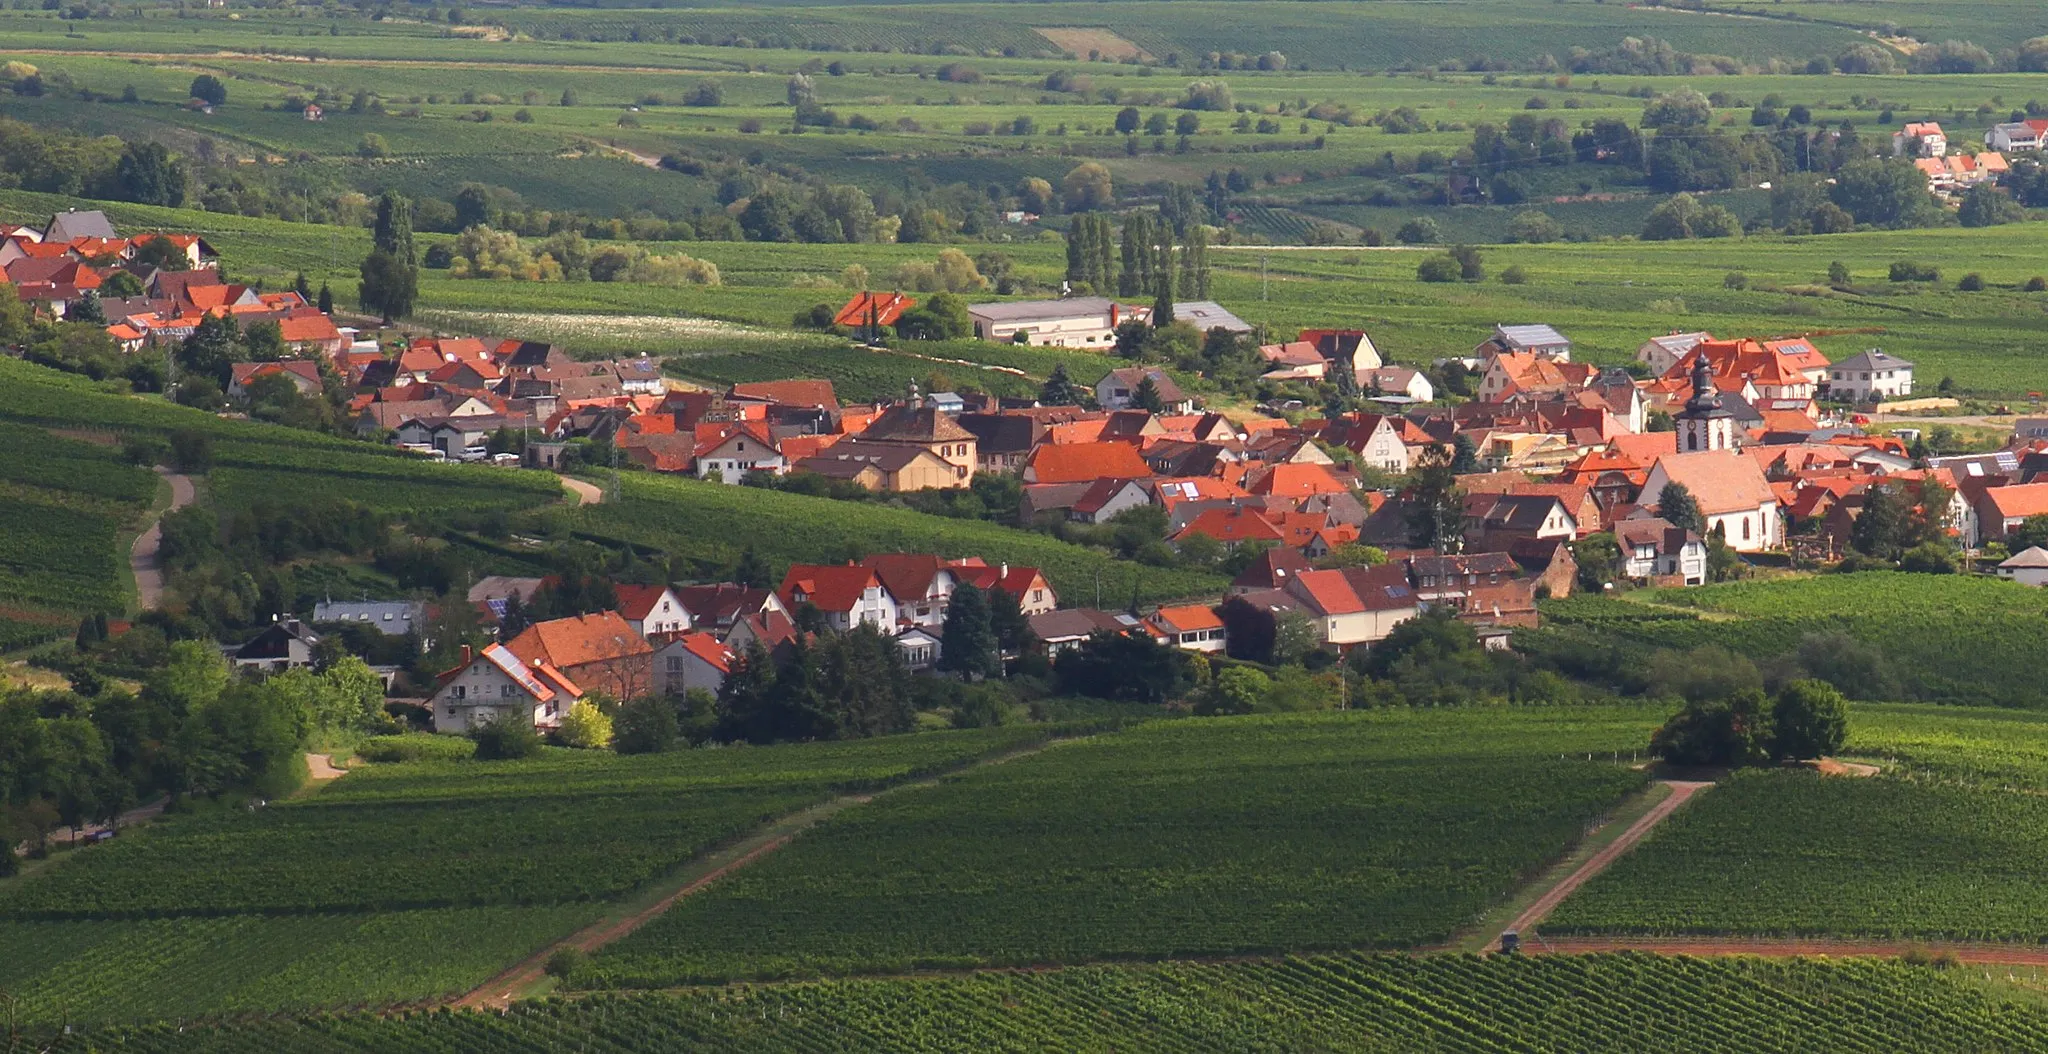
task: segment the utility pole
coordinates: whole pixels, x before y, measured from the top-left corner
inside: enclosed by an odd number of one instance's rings
[[[1260,255],[1262,288],[1261,295],[1261,300],[1265,302],[1268,298],[1269,286],[1268,263],[1268,255],[1263,253]]]

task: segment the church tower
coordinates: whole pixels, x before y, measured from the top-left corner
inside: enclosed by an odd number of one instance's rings
[[[1733,414],[1723,407],[1705,356],[1697,354],[1691,377],[1693,390],[1682,411],[1675,416],[1680,453],[1719,450],[1732,450],[1736,447]]]

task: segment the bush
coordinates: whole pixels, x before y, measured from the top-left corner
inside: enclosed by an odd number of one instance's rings
[[[640,695],[626,701],[621,707],[614,725],[614,749],[621,754],[661,753],[673,749],[680,731],[677,711],[671,701],[654,695]]]
[[[1418,264],[1417,277],[1421,282],[1440,283],[1458,282],[1461,277],[1461,268],[1458,261],[1446,253],[1429,257]]]
[[[1396,239],[1404,244],[1416,245],[1421,244],[1432,244],[1441,240],[1441,230],[1433,219],[1426,217],[1418,217],[1404,222],[1396,233]]]
[[[597,749],[610,746],[613,735],[612,720],[588,699],[580,699],[573,703],[563,716],[557,734],[564,745],[579,749]]]
[[[566,946],[557,949],[549,956],[544,966],[544,973],[559,980],[567,980],[583,966],[587,959],[586,953],[579,948]]]
[[[1500,273],[1499,279],[1503,284],[1516,285],[1526,284],[1527,274],[1520,265],[1511,265]]]
[[[1774,733],[1772,753],[1775,758],[1802,760],[1830,755],[1840,750],[1846,739],[1847,727],[1847,702],[1839,691],[1825,682],[1816,680],[1793,681],[1780,692],[1774,704],[1772,719]]]
[[[1723,289],[1736,290],[1748,289],[1749,279],[1745,272],[1734,271],[1726,274],[1723,280]]]
[[[480,760],[515,760],[533,757],[542,750],[542,738],[530,722],[513,714],[471,730],[470,737],[476,744],[475,759]]]
[[[1971,292],[1982,291],[1985,287],[1985,282],[1981,275],[1973,272],[1965,275],[1959,280],[1957,288],[1961,291]]]
[[[1938,269],[1921,265],[1913,261],[1898,261],[1889,266],[1888,279],[1893,282],[1911,282],[1915,281],[1932,282],[1939,281],[1940,273]]]
[[[2048,277],[2035,276],[2028,279],[2022,288],[2027,292],[2037,292],[2048,291]]]

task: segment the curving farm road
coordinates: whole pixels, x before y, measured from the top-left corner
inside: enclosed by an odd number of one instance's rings
[[[131,548],[130,564],[136,584],[138,608],[144,611],[153,609],[160,604],[165,582],[159,554],[162,538],[160,516],[136,538]],[[192,505],[197,492],[191,478],[159,466],[154,470],[171,484],[172,502],[164,514]]]

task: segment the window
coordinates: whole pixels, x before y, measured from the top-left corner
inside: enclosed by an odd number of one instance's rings
[[[514,686],[508,684],[500,686],[500,698],[512,698],[515,692]]]
[[[1742,536],[1745,541],[1751,539],[1751,520],[1746,516],[1742,518]]]
[[[454,698],[461,699],[466,698],[466,686],[462,685],[456,685],[453,692]]]

